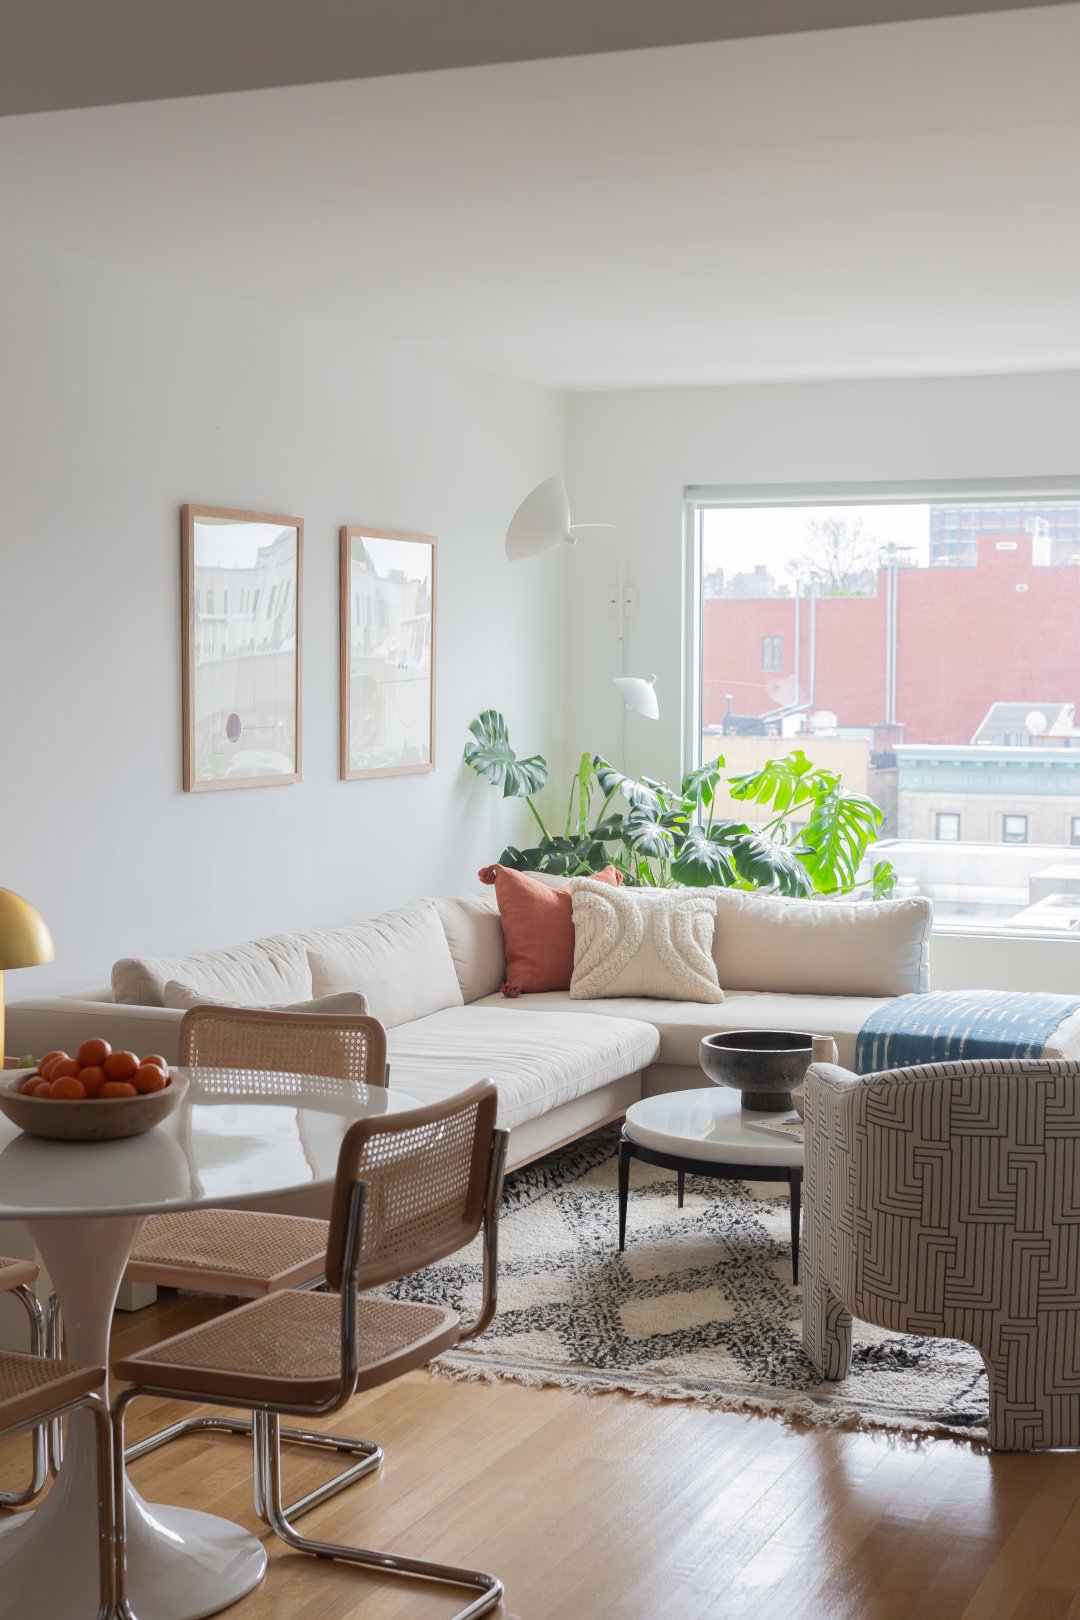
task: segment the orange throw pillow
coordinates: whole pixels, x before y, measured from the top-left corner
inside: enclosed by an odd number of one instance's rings
[[[553,887],[524,872],[497,864],[481,869],[478,875],[482,883],[494,886],[503,930],[506,978],[501,990],[505,997],[516,997],[523,993],[569,989],[574,969],[575,935],[570,888]],[[624,875],[611,865],[593,876],[595,880],[619,887]]]

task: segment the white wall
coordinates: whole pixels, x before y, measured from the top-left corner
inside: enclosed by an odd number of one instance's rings
[[[627,631],[627,668],[632,673],[657,673],[662,718],[658,726],[630,717],[630,765],[660,776],[677,774],[681,766],[684,603],[682,497],[686,485],[883,481],[1080,475],[1080,448],[1074,427],[1080,415],[1080,372],[996,377],[724,387],[585,393],[569,396],[567,424],[567,478],[575,521],[608,521],[626,528],[630,579],[639,589],[639,612]],[[571,556],[567,632],[567,760],[585,748],[618,750],[620,706],[610,682],[616,659],[614,628],[603,607],[614,576],[614,553],[599,539],[584,537]],[[1076,943],[1068,940],[1025,955],[1021,944],[1012,944],[993,968],[1020,987],[1078,988],[1080,980]],[[942,946],[942,970],[952,984],[981,982],[990,965],[982,953],[958,939]]]
[[[0,788],[0,883],[30,897],[54,928],[57,963],[8,976],[8,997],[53,993],[106,978],[117,955],[193,950],[281,930],[346,923],[413,896],[475,888],[475,868],[524,830],[519,806],[506,804],[459,764],[466,724],[486,704],[501,705],[529,749],[557,749],[562,726],[562,576],[507,568],[501,548],[506,521],[523,492],[563,462],[564,404],[561,395],[418,359],[402,348],[359,346],[301,310],[289,321],[93,263],[24,245],[0,260],[0,490],[0,675],[3,776]],[[186,500],[295,514],[305,519],[303,781],[296,786],[195,795],[181,793],[179,505]],[[435,533],[439,537],[437,770],[429,776],[338,782],[337,545],[342,521]]]

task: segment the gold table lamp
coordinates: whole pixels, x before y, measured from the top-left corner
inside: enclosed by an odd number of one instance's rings
[[[29,902],[15,892],[0,887],[0,1072],[4,1065],[4,972],[8,969],[43,964],[55,958],[55,947],[50,931],[43,918]]]

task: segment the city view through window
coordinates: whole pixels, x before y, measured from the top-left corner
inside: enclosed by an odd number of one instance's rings
[[[897,893],[925,893],[934,900],[936,921],[952,927],[1080,935],[1080,732],[1074,711],[1080,688],[1080,506],[1080,499],[698,509],[701,564],[701,761],[724,757],[731,772],[757,769],[765,759],[802,747],[815,764],[840,772],[848,785],[875,798],[886,818],[877,854],[891,860],[899,875]],[[730,801],[721,812],[746,820],[746,806]]]

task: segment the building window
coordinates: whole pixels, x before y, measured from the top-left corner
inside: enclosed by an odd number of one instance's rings
[[[744,488],[688,489],[685,698],[692,719],[687,768],[725,756],[724,776],[759,771],[768,761],[800,749],[817,770],[842,775],[846,788],[872,798],[883,811],[882,831],[871,857],[892,863],[905,891],[932,899],[936,924],[965,930],[1068,931],[1063,908],[1042,906],[1036,915],[1010,845],[1042,846],[1057,828],[1052,864],[1062,893],[1080,892],[1080,693],[1076,686],[1075,626],[1080,618],[1080,483],[992,483],[959,501],[947,487],[897,488],[884,497],[874,486],[749,492]],[[766,806],[737,801],[722,810],[772,835]],[[1026,802],[1039,810],[1020,817],[1012,811]]]

